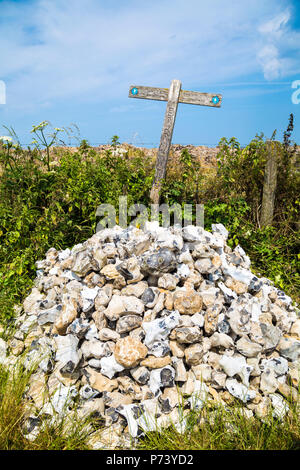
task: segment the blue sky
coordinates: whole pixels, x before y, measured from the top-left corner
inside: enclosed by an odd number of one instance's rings
[[[8,135],[2,125],[11,126],[15,129],[22,143],[27,144],[32,140],[31,127],[46,119],[56,127],[67,127],[74,123],[79,127],[81,138],[87,138],[91,144],[106,143],[117,133],[121,142],[130,142],[136,145],[155,146],[159,144],[166,102],[128,99],[129,86],[133,84],[149,86],[168,87],[172,79],[181,79],[182,89],[223,94],[223,103],[221,109],[179,104],[172,143],[215,146],[222,137],[236,137],[242,144],[246,144],[261,131],[269,138],[276,128],[279,141],[287,126],[290,113],[294,113],[295,121],[294,140],[300,144],[300,104],[292,103],[292,83],[300,79],[300,0],[209,0],[42,0],[16,1],[0,0],[0,80],[6,84],[6,104],[0,104],[0,135]]]

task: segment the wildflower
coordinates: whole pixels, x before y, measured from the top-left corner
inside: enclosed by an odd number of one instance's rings
[[[12,138],[9,136],[0,136],[0,141],[10,143],[12,142]]]

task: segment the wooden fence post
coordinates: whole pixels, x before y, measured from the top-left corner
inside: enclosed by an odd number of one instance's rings
[[[261,228],[272,224],[273,220],[274,208],[275,196],[277,180],[278,156],[281,150],[280,142],[270,141],[266,141],[267,158],[264,176],[264,181],[262,203],[260,221]]]

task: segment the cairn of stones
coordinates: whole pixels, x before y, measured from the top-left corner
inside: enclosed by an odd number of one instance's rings
[[[75,417],[82,419],[90,415],[97,416],[101,425],[98,430],[91,430],[90,443],[95,448],[114,448],[136,440],[147,432],[173,426],[181,433],[187,428],[189,410],[201,410],[208,401],[228,406],[238,400],[248,418],[255,416],[263,420],[270,412],[280,421],[290,409],[290,402],[298,400],[300,341],[300,322],[298,310],[289,297],[266,278],[259,278],[250,271],[250,259],[239,245],[233,251],[227,244],[228,232],[222,224],[212,224],[212,233],[195,226],[163,228],[156,222],[146,222],[144,229],[116,227],[99,231],[86,241],[63,251],[50,248],[44,260],[36,262],[37,273],[34,286],[18,312],[14,337],[6,342],[0,339],[0,362],[12,368],[22,356],[22,367],[29,369],[35,366],[26,394],[28,409],[24,434],[33,441],[40,431],[45,415],[49,420],[66,415],[71,421]]]

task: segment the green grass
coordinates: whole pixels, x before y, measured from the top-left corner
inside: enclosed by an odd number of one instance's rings
[[[281,422],[272,417],[271,412],[264,423],[256,417],[248,418],[243,413],[240,405],[236,404],[225,409],[222,405],[207,405],[199,412],[190,412],[188,429],[183,433],[179,433],[173,426],[161,433],[154,432],[148,433],[138,446],[139,449],[156,450],[300,450],[300,434],[299,411],[295,405],[291,406],[290,413]]]
[[[80,421],[74,420],[71,427],[68,424],[67,417],[59,419],[56,423],[51,423],[46,419],[43,420],[43,429],[34,441],[27,440],[24,433],[25,429],[24,427],[28,413],[28,402],[25,401],[24,394],[28,385],[33,370],[25,371],[20,361],[10,372],[0,365],[0,450],[84,450],[89,448],[86,443],[90,432],[89,424],[94,425],[88,420],[84,420]]]
[[[279,421],[270,415],[265,418],[264,423],[256,417],[247,418],[243,412],[243,407],[237,401],[232,405],[225,408],[208,401],[202,410],[188,412],[188,424],[184,433],[180,433],[172,426],[159,432],[150,432],[140,439],[136,449],[147,450],[300,450],[300,437],[299,404],[289,403],[290,410],[283,420]],[[99,429],[99,424],[96,419],[91,417],[81,421],[75,419],[70,424],[68,417],[59,419],[55,424],[51,423],[45,418],[43,422],[43,429],[34,441],[27,440],[24,434],[24,425],[28,411],[24,395],[33,370],[25,372],[20,363],[13,369],[15,373],[10,373],[0,366],[0,450],[90,450],[88,442],[91,431]]]

